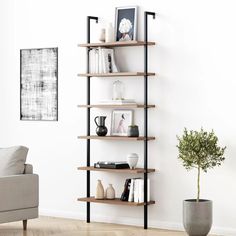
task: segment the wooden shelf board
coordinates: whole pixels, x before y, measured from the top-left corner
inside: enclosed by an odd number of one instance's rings
[[[95,197],[91,197],[89,198],[79,198],[77,199],[78,201],[87,202],[99,203],[108,204],[118,205],[131,206],[142,206],[146,204],[144,203],[138,203],[125,201],[121,201],[121,200],[117,198],[113,200],[106,200],[108,199],[100,200],[93,198]],[[147,203],[148,205],[155,204],[155,201],[151,201]]]
[[[143,41],[128,41],[122,42],[116,41],[118,42],[102,43],[94,43],[86,44],[88,43],[82,44],[78,44],[78,47],[116,47],[133,46],[144,46],[145,44],[145,42]],[[148,46],[155,45],[155,42],[147,42]]]
[[[126,77],[133,76],[146,76],[144,75],[151,76],[155,76],[155,73],[150,73],[152,72],[145,74],[147,73],[141,72],[117,72],[113,73],[80,73],[79,72],[78,77],[115,77],[128,76]]]
[[[155,105],[148,105],[146,106],[142,104],[93,104],[91,105],[78,105],[79,108],[143,108],[147,107],[148,108],[155,108]]]
[[[84,166],[86,167],[78,167],[78,170],[83,170],[88,171],[86,170],[93,171],[100,171],[105,172],[122,173],[137,174],[140,173],[146,173],[145,169],[144,168],[128,169],[115,169],[99,168],[95,168],[92,166],[88,167]],[[147,173],[155,172],[155,169],[148,169]]]
[[[142,136],[136,137],[119,136],[102,136],[93,135],[89,136],[78,136],[78,139],[93,139],[110,140],[117,140],[134,141],[144,141],[145,139],[146,138]],[[155,140],[155,137],[148,137],[147,140]]]

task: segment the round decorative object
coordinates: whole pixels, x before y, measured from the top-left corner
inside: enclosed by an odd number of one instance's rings
[[[115,199],[115,190],[112,185],[113,184],[109,184],[109,186],[106,190],[106,199],[110,199],[111,200]]]
[[[198,203],[195,199],[191,199],[187,200],[183,200],[183,221],[184,227],[187,233],[191,236],[191,235],[206,236],[210,231],[212,224],[212,202],[213,201],[200,199]]]
[[[103,186],[100,179],[99,181],[98,179],[96,190],[95,199],[104,199],[104,190]]]
[[[129,164],[130,168],[131,169],[135,169],[136,166],[138,162],[139,157],[138,154],[134,153],[131,153],[127,155],[127,163]]]
[[[138,137],[139,135],[139,129],[137,125],[131,125],[127,127],[129,128],[128,129],[127,136],[132,137]]]
[[[124,100],[124,86],[123,82],[122,82],[118,80],[114,82],[113,85],[113,100]]]

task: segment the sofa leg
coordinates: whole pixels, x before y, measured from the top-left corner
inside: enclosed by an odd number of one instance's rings
[[[27,229],[27,220],[23,220],[23,230],[26,231]]]

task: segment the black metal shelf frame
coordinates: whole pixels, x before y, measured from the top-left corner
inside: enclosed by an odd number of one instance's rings
[[[144,169],[146,170],[144,174],[144,203],[145,201],[144,208],[144,229],[148,229],[148,206],[147,202],[148,197],[147,195],[148,167],[148,139],[147,141],[148,133],[148,107],[147,109],[148,103],[148,75],[147,77],[148,69],[148,16],[152,16],[155,20],[155,12],[149,12],[145,11],[144,16],[144,43],[145,41],[144,48],[144,74],[145,72],[144,79],[144,106],[145,104],[144,113],[144,137],[147,137],[144,141]],[[91,22],[92,20],[98,23],[98,17],[88,16],[87,19],[87,43],[90,44],[90,36]],[[90,113],[90,107],[87,107],[87,136],[90,136],[90,121],[91,120]],[[90,102],[90,76],[87,76],[87,105],[91,105]],[[89,167],[91,163],[90,162],[90,139],[87,139],[87,167]],[[87,193],[86,195],[88,199],[90,196],[90,172],[91,171],[87,170]],[[88,75],[90,66],[89,63],[90,61],[89,56],[90,47],[87,47],[87,71]],[[90,202],[87,202],[87,223],[90,223]]]

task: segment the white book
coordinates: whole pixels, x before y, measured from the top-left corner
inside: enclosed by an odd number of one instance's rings
[[[138,203],[139,201],[139,180],[141,179],[135,179],[134,182],[134,202]]]
[[[93,48],[89,53],[89,71],[90,73],[94,73],[95,71],[95,51]]]
[[[135,201],[134,200],[134,183],[135,179],[131,179],[130,189],[128,201],[131,202]]]
[[[139,203],[143,203],[144,201],[144,180],[142,179],[139,180],[138,193],[138,199]]]
[[[98,73],[106,73],[119,72],[118,68],[117,67],[115,62],[114,49],[103,48],[99,47],[98,50]]]
[[[109,73],[116,72],[118,71],[113,71],[113,64],[114,64],[112,59],[112,55],[114,55],[114,50],[112,49],[102,49],[103,51],[104,69],[105,73]],[[114,56],[113,57],[114,59]]]
[[[97,49],[95,49],[95,73],[99,73],[99,50]]]
[[[99,73],[104,73],[103,68],[103,59],[102,52],[103,54],[102,49],[100,46],[98,49],[98,54],[99,60],[98,61]]]
[[[112,62],[112,72],[120,72],[120,71],[117,66],[116,63],[115,58],[115,54],[113,49],[111,56]]]
[[[144,201],[144,179],[135,179],[134,184],[134,202],[143,203]],[[148,179],[147,182],[147,200],[149,203],[150,199],[150,179]]]
[[[102,53],[101,56],[102,54],[103,69],[103,73],[109,73],[109,66],[108,57],[108,53],[107,49],[102,49]]]

